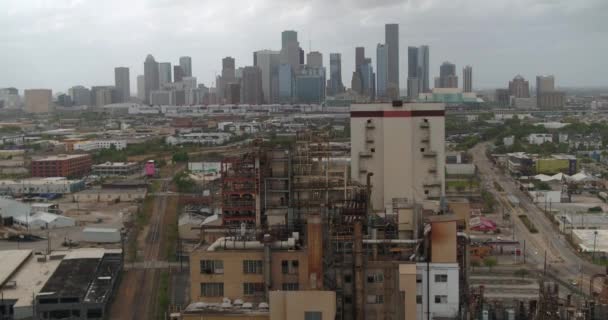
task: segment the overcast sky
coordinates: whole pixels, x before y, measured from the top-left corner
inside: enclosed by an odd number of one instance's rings
[[[400,86],[405,88],[407,69],[407,46],[430,45],[431,77],[437,76],[440,63],[447,60],[456,64],[459,76],[464,65],[473,65],[474,84],[476,88],[504,87],[516,74],[521,74],[533,83],[536,74],[555,74],[557,86],[608,86],[608,0],[214,0],[0,0],[0,87],[14,86],[21,90],[28,88],[51,88],[55,91],[65,91],[73,85],[112,85],[114,81],[113,70],[114,66],[128,66],[131,71],[131,90],[136,93],[135,77],[143,72],[143,61],[149,52],[160,62],[178,62],[179,56],[190,55],[193,61],[193,75],[208,86],[213,84],[214,75],[221,71],[221,57],[234,56],[237,66],[252,65],[252,51],[280,48],[280,31],[290,29],[297,30],[301,47],[307,52],[311,48],[322,52],[325,66],[329,64],[329,52],[342,52],[343,83],[349,87],[354,64],[354,47],[363,46],[376,65],[375,49],[377,44],[384,42],[384,23],[400,23]]]

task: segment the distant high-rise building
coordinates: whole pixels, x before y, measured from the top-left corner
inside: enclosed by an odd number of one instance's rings
[[[452,63],[445,61],[440,67],[440,76],[435,79],[435,87],[440,88],[458,88],[458,78],[456,74],[456,66]]]
[[[399,98],[399,50],[399,24],[385,24],[385,44],[387,48],[387,87],[386,91],[390,99],[395,99]]]
[[[154,91],[159,89],[160,85],[159,84],[159,69],[158,64],[155,60],[153,56],[149,54],[146,58],[144,65],[145,88],[145,92],[144,101],[148,104],[150,97],[150,92]]]
[[[120,101],[120,94],[116,87],[112,86],[92,86],[91,89],[92,104],[98,107],[100,107]]]
[[[74,86],[68,90],[68,93],[71,97],[74,106],[92,106],[91,99],[91,93],[89,89],[83,86]]]
[[[289,64],[292,68],[292,72],[294,73],[298,71],[303,59],[303,52],[300,47],[299,43],[297,39],[297,32],[292,30],[282,31],[282,44],[280,60],[280,64]]]
[[[293,83],[294,74],[292,70],[291,65],[287,64],[281,64],[279,67],[278,78],[279,76],[278,86],[279,84],[279,102],[284,103],[292,103]]]
[[[31,113],[48,113],[52,111],[52,90],[48,89],[25,89],[24,92],[24,108],[26,112]]]
[[[323,58],[322,53],[321,53],[317,51],[312,51],[307,54],[306,59],[306,65],[309,67],[322,67],[323,65]]]
[[[495,92],[495,101],[499,107],[506,107],[510,106],[510,93],[508,89],[496,89]]]
[[[509,87],[510,95],[515,97],[516,98],[529,98],[530,96],[529,82],[522,77],[521,75],[516,75],[513,80],[509,82]]]
[[[193,89],[197,88],[197,78],[195,77],[183,77],[182,81],[183,85],[183,89]]]
[[[129,100],[130,96],[130,83],[129,68],[125,67],[118,67],[114,69],[115,73],[115,86],[118,94],[118,98],[119,102],[125,102]]]
[[[161,87],[165,84],[168,83],[172,82],[172,70],[171,63],[169,62],[163,62],[159,63],[159,83]]]
[[[362,94],[370,99],[370,101],[375,100],[376,86],[376,75],[374,72],[372,63],[371,58],[366,58],[364,64],[360,68],[361,77],[362,83]]]
[[[299,50],[299,65],[305,65],[305,53],[303,49],[301,47]]]
[[[274,103],[278,101],[278,69],[280,62],[280,51],[264,50],[254,52],[254,65],[260,69],[261,73],[262,81],[263,99],[265,103]]]
[[[138,75],[137,78],[137,96],[139,100],[144,101],[145,101],[145,95],[146,97],[145,90],[145,76],[143,75]]]
[[[328,95],[333,95],[341,93],[344,91],[344,86],[342,81],[341,64],[341,53],[330,53],[330,71],[329,90]]]
[[[191,57],[187,56],[183,56],[179,58],[179,64],[183,71],[183,76],[191,77],[192,75],[192,61]]]
[[[429,68],[429,47],[426,45],[424,45],[419,47],[418,57],[419,67],[420,72],[418,77],[419,79],[419,91],[426,93],[430,92],[430,88],[429,81],[430,77]]]
[[[407,87],[407,95],[409,99],[417,99],[420,89],[420,85],[419,87],[420,80],[418,77],[421,70],[419,62],[419,50],[417,47],[413,47],[409,46],[408,49],[408,70]]]
[[[365,48],[363,47],[356,47],[355,50],[356,51],[355,58],[355,70],[358,70],[360,66],[364,64],[365,62]]]
[[[297,103],[320,104],[325,100],[325,68],[321,67],[314,67],[304,66],[297,75],[295,79],[295,99]]]
[[[225,97],[224,98],[227,104],[240,104],[241,87],[240,83],[237,83],[233,82],[231,83],[227,83],[224,92]]]
[[[16,109],[20,107],[20,98],[19,94],[18,89],[14,88],[10,87],[12,88],[4,88],[0,89],[0,105],[2,105],[0,108],[12,109]]]
[[[57,96],[57,98],[56,105],[64,107],[69,107],[73,106],[73,102],[70,96],[66,94],[62,93]]]
[[[463,92],[472,92],[473,90],[473,86],[472,84],[473,80],[472,67],[467,65],[463,69]]]
[[[173,66],[173,72],[174,82],[181,82],[184,76],[185,76],[183,70],[181,66],[177,65]]]
[[[561,91],[557,91],[555,88],[555,78],[552,74],[548,76],[537,76],[536,81],[537,105],[540,109],[549,109],[562,108],[565,104],[565,93]]]
[[[258,67],[252,66],[248,66],[243,68],[241,81],[241,103],[246,104],[250,104],[255,105],[263,103],[262,73]]]
[[[377,84],[376,89],[377,87],[377,94],[378,98],[385,98],[389,96],[387,96],[388,74],[388,49],[386,45],[382,44],[378,44],[376,49],[377,59],[377,63],[376,61],[377,67],[377,78],[376,80]]]
[[[227,82],[231,82],[235,80],[236,79],[235,64],[235,59],[231,57],[226,57],[222,59],[222,76],[223,80]]]

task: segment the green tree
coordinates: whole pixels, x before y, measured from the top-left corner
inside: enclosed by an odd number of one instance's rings
[[[496,258],[492,257],[485,257],[483,261],[484,266],[488,267],[490,271],[491,271],[493,267],[497,265],[497,261]]]
[[[528,274],[529,276],[529,271],[527,269],[521,268],[523,269],[519,269],[514,272],[514,275],[522,278],[523,280]]]
[[[189,158],[188,153],[185,151],[178,151],[174,153],[172,158],[173,162],[188,162]]]

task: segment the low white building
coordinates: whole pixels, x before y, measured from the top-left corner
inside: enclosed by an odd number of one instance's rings
[[[220,145],[229,142],[233,135],[230,133],[219,132],[215,133],[190,133],[167,137],[165,142],[172,145],[189,144],[214,145]]]
[[[452,319],[458,318],[460,297],[459,284],[459,268],[457,263],[417,263],[416,267],[417,271],[417,319],[425,319],[429,311],[431,319],[441,318]]]
[[[15,195],[28,194],[68,194],[82,190],[85,188],[85,184],[83,180],[69,180],[64,177],[51,177],[47,178],[34,178],[18,180],[0,180],[0,193]]]
[[[243,134],[251,134],[259,132],[263,129],[260,123],[254,122],[245,123],[239,122],[219,122],[218,125],[218,130],[228,132],[234,133],[238,135]]]
[[[29,215],[14,216],[13,219],[14,223],[15,223],[31,230],[50,229],[72,227],[76,225],[75,219],[66,216],[53,214],[45,212],[36,212]]]
[[[146,189],[90,189],[73,194],[73,200],[76,202],[111,202],[115,201],[120,202],[133,202],[142,201],[146,197],[147,191]]]
[[[553,138],[552,134],[540,133],[536,133],[538,134],[530,134],[527,139],[530,144],[540,145],[546,142],[552,143],[553,142]]]
[[[76,142],[73,146],[74,150],[90,151],[104,149],[109,149],[113,146],[117,150],[124,150],[127,146],[127,140],[91,140],[87,141]]]
[[[126,176],[133,175],[139,173],[143,173],[142,168],[135,162],[108,162],[92,166],[92,171],[94,175],[103,176]]]
[[[503,144],[507,147],[512,146],[514,144],[515,138],[513,135],[512,136],[504,137],[503,140]]]

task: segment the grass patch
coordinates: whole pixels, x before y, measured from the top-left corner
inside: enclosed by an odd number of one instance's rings
[[[518,215],[518,216],[522,221],[529,231],[531,233],[538,233],[538,231],[535,226],[529,219],[526,215]]]
[[[129,241],[127,245],[127,251],[128,257],[130,262],[138,261],[140,257],[137,256],[137,243],[138,237],[140,233],[148,222],[153,209],[154,201],[154,197],[148,195],[144,200],[143,204],[139,207],[135,215],[134,224]]]
[[[148,192],[153,193],[159,192],[161,186],[161,182],[157,180],[153,181],[152,181],[150,185],[148,187]]]
[[[164,231],[166,240],[164,243],[165,247],[166,257],[168,261],[173,262],[177,261],[177,243],[179,239],[178,221],[181,210],[177,203],[178,199],[172,196],[168,203],[167,210],[167,214],[174,214],[175,218],[167,225]]]
[[[169,273],[166,271],[162,271],[160,275],[159,290],[158,288],[157,299],[156,319],[164,319],[165,313],[168,309],[170,301],[169,300]]]

